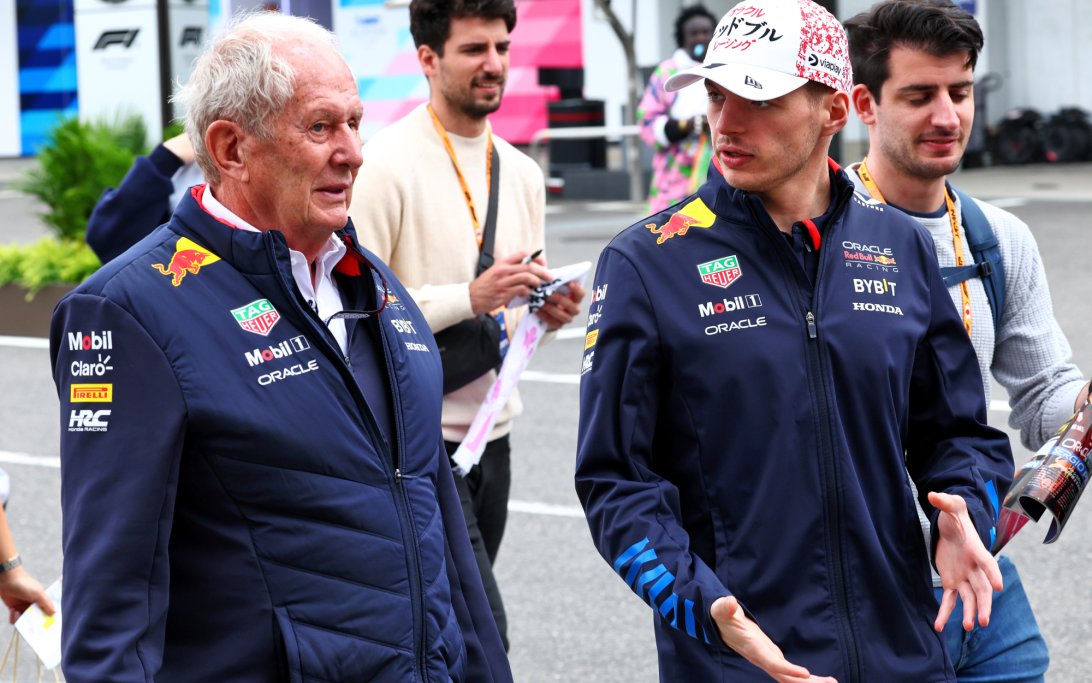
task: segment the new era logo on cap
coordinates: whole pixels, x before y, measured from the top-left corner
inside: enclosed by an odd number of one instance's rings
[[[847,92],[853,89],[846,34],[841,24],[826,10],[811,0],[748,0],[737,5],[724,16],[714,32],[704,64],[675,74],[665,82],[665,90],[673,91],[707,78],[740,96],[754,100],[774,99],[793,91],[811,80]]]

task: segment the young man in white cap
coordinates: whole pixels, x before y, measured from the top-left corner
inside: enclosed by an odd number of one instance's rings
[[[945,290],[927,234],[909,218],[855,193],[847,176],[827,160],[830,138],[847,122],[852,76],[844,30],[836,19],[810,0],[753,0],[735,6],[719,23],[703,65],[677,74],[665,86],[706,88],[716,170],[696,194],[622,232],[604,251],[597,267],[596,300],[585,344],[576,484],[597,547],[617,573],[653,608],[662,681],[811,681],[923,683],[955,680],[934,624],[946,622],[957,592],[963,599],[969,619],[986,625],[1000,574],[989,552],[998,493],[1007,487],[1013,469],[1006,437],[985,424],[986,409],[972,348]],[[916,542],[918,503],[929,509],[935,529],[929,549]],[[947,595],[938,613],[929,578],[930,559],[943,577]],[[910,492],[907,470],[923,495],[916,501]]]

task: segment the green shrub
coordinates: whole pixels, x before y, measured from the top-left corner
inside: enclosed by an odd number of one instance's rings
[[[14,184],[15,188],[38,198],[48,208],[41,218],[59,239],[83,241],[88,219],[104,188],[118,185],[138,154],[146,153],[147,130],[139,115],[120,116],[114,121],[81,122],[76,118],[63,119],[51,132],[38,154],[39,166]]]
[[[28,289],[28,299],[45,285],[57,283],[78,283],[97,270],[101,263],[84,241],[87,223],[93,209],[105,188],[119,185],[137,155],[146,153],[147,132],[140,115],[120,116],[113,121],[80,122],[76,117],[62,120],[51,132],[38,154],[38,167],[13,184],[15,188],[35,197],[48,208],[40,217],[54,235],[29,245],[0,245],[0,284],[15,283]]]
[[[95,272],[100,266],[100,260],[82,240],[59,240],[46,236],[37,242],[27,245],[0,245],[0,284],[13,283],[28,289],[28,300],[44,286],[59,283],[79,283]]]
[[[164,128],[162,136],[163,142],[181,134],[184,132],[184,122],[177,119],[171,122],[168,126]]]

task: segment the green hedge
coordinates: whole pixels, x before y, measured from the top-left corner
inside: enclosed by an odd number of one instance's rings
[[[119,185],[137,155],[146,153],[147,130],[139,115],[128,115],[109,121],[82,122],[76,117],[64,119],[53,129],[38,153],[38,167],[13,184],[14,188],[37,198],[47,208],[40,218],[54,235],[31,245],[0,245],[0,284],[15,283],[26,287],[32,293],[51,283],[79,283],[99,267],[99,261],[84,241],[88,219],[104,189]]]
[[[46,237],[33,244],[25,245],[0,245],[0,284],[13,283],[28,289],[28,299],[46,285],[58,283],[79,283],[95,272],[100,266],[100,261],[83,240],[61,240],[51,237]]]

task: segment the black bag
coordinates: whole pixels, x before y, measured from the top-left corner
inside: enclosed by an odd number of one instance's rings
[[[443,370],[443,394],[448,394],[466,385],[498,366],[501,362],[500,347],[501,324],[491,315],[484,313],[475,317],[464,320],[434,334],[441,358]],[[494,259],[492,254],[495,232],[500,165],[498,152],[493,147],[491,163],[492,167],[488,207],[476,274],[479,275],[493,264]]]
[[[435,335],[443,367],[443,393],[448,394],[466,385],[498,366],[501,362],[500,349],[500,325],[494,317],[486,313],[462,321],[443,330]]]

